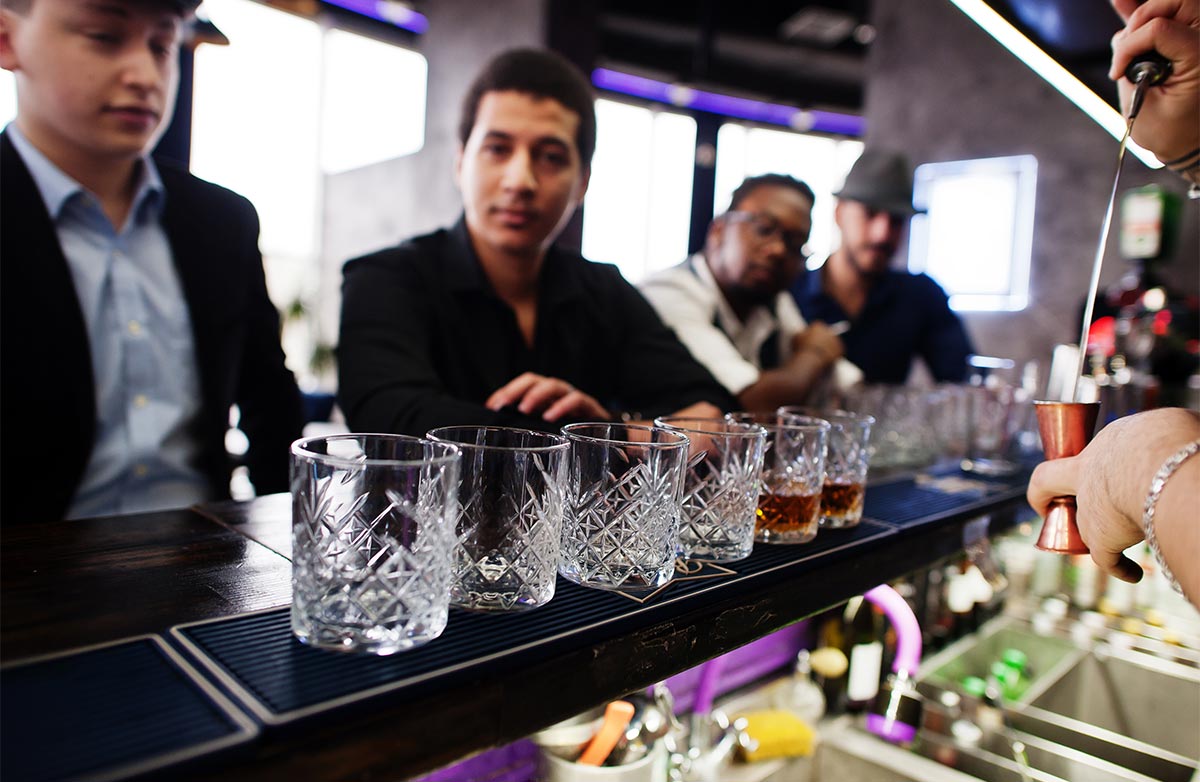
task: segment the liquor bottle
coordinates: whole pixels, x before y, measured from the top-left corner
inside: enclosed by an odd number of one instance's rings
[[[851,616],[847,637],[849,644],[849,665],[846,698],[846,710],[852,713],[863,712],[877,694],[881,678],[883,651],[882,631],[872,604],[860,597],[851,600],[847,607],[847,615]]]
[[[778,690],[774,706],[792,712],[801,718],[811,727],[815,728],[825,712],[826,702],[821,687],[814,682],[811,675],[810,652],[802,649],[798,654],[792,679]]]

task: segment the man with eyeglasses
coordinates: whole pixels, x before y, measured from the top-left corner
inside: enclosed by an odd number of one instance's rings
[[[791,290],[805,318],[848,323],[849,329],[842,335],[846,357],[863,371],[867,383],[903,384],[907,381],[914,358],[920,356],[936,381],[960,382],[966,379],[972,346],[961,321],[949,307],[947,296],[938,284],[928,276],[889,268],[911,216],[918,211],[912,207],[912,172],[904,155],[886,150],[867,149],[853,165],[840,192],[836,193],[835,221],[841,233],[841,245],[819,269],[809,271],[795,282]]]
[[[704,251],[643,281],[641,291],[689,350],[734,395],[745,410],[771,410],[782,405],[809,402],[825,378],[835,375],[839,385],[851,385],[862,376],[854,366],[840,359],[844,351],[840,339],[828,325],[818,322],[806,325],[788,290],[803,268],[815,194],[805,183],[786,175],[768,174],[746,179],[733,193],[729,210],[713,220],[708,231]]]

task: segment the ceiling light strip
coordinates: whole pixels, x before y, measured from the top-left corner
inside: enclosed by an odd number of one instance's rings
[[[998,42],[1068,99],[1118,141],[1124,136],[1126,121],[1117,111],[1013,26],[983,0],[949,0]],[[1162,164],[1154,155],[1130,140],[1128,150],[1151,168],[1161,168]]]
[[[592,82],[598,88],[690,109],[791,128],[795,130],[825,132],[861,138],[865,131],[865,120],[859,116],[834,112],[804,109],[704,91],[598,67],[592,73]]]
[[[418,34],[424,34],[428,29],[427,17],[401,3],[390,0],[325,0],[326,3],[357,13]]]

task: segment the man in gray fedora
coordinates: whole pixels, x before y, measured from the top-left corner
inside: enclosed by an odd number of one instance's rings
[[[880,149],[867,149],[852,167],[841,190],[836,193],[835,221],[841,233],[841,244],[820,268],[806,272],[791,288],[806,321],[847,322],[850,328],[842,335],[846,358],[863,371],[865,382],[903,384],[907,380],[914,357],[921,356],[935,380],[957,382],[966,379],[968,356],[974,351],[961,321],[950,309],[947,296],[938,284],[927,276],[889,268],[911,216],[919,211],[912,207],[912,171],[904,154]]]

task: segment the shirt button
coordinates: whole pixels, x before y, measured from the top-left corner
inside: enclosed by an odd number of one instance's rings
[[[134,468],[134,472],[137,477],[144,477],[149,473],[149,468],[144,464],[138,463]]]
[[[148,403],[148,399],[146,395],[142,394],[137,394],[134,398],[134,403],[137,408],[144,408]]]
[[[142,331],[142,324],[136,320],[130,320],[128,323],[128,330],[131,335],[136,336],[140,335]]]

